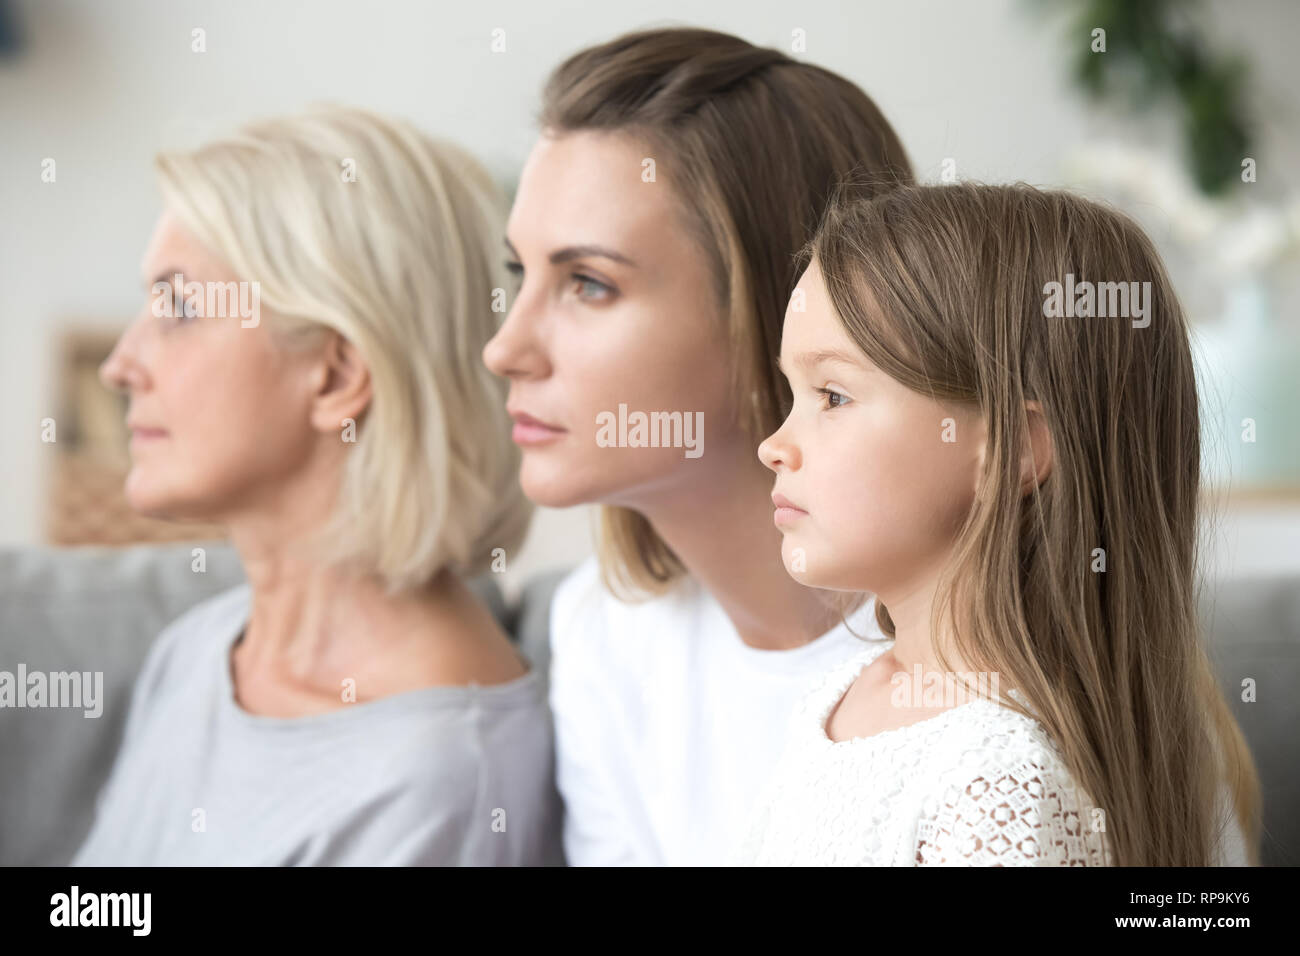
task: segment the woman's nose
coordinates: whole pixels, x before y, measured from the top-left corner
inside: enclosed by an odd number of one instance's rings
[[[487,368],[498,376],[512,379],[545,377],[549,369],[549,363],[539,340],[538,329],[540,314],[521,297],[516,300],[499,329],[483,348],[482,357]]]

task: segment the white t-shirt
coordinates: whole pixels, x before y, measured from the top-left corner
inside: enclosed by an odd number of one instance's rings
[[[795,707],[830,669],[863,650],[863,638],[882,639],[870,599],[844,623],[795,650],[760,650],[745,644],[716,600],[693,578],[680,579],[671,592],[642,603],[623,603],[603,588],[594,556],[559,584],[550,609],[550,703],[555,722],[558,785],[565,804],[564,847],[570,865],[719,865],[725,862],[783,748],[786,730]]]

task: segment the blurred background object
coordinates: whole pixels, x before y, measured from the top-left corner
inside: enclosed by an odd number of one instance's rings
[[[15,55],[20,49],[20,37],[17,24],[9,0],[0,0],[0,57]]]
[[[1200,281],[1186,303],[1197,330],[1195,345],[1203,404],[1206,477],[1216,492],[1236,485],[1252,498],[1293,499],[1300,488],[1300,429],[1293,420],[1300,405],[1300,326],[1282,318],[1281,306],[1296,303],[1295,279],[1300,263],[1300,187],[1289,179],[1297,169],[1295,161],[1263,171],[1279,188],[1256,190],[1261,173],[1256,151],[1260,107],[1272,108],[1267,91],[1256,87],[1249,57],[1215,43],[1202,3],[1185,0],[1074,0],[1067,36],[1089,35],[1089,46],[1076,46],[1072,66],[1075,79],[1095,104],[1144,121],[1171,112],[1180,135],[1157,146],[1137,146],[1123,138],[1080,146],[1066,161],[1067,180],[1098,186],[1130,208],[1156,208],[1169,224],[1172,255],[1193,265]],[[1282,112],[1283,121],[1295,122],[1293,100]]]

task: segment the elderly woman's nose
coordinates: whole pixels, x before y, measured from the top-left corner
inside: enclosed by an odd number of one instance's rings
[[[147,381],[147,372],[140,358],[139,340],[142,323],[137,319],[122,333],[110,354],[100,366],[99,377],[102,383],[110,389],[126,391],[142,387]]]

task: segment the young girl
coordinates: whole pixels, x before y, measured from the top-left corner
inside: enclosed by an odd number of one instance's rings
[[[877,620],[886,635],[831,671],[793,717],[784,755],[757,806],[734,861],[761,864],[1202,865],[1256,861],[1258,782],[1249,754],[1198,641],[1194,587],[1200,456],[1197,400],[1185,318],[1153,246],[1130,219],[1081,198],[1019,186],[902,187],[870,202],[838,196],[804,254],[807,265],[787,311],[779,362],[795,394],[791,413],[758,453],[776,476],[773,496],[784,561],[793,578],[818,588],[875,593]]]

